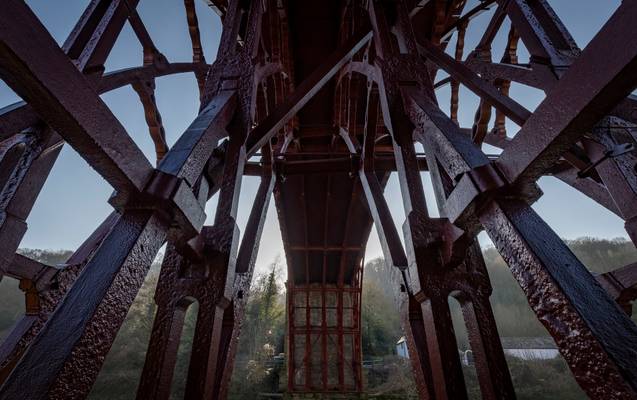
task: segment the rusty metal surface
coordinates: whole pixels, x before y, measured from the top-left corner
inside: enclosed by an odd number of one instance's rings
[[[93,90],[89,83],[57,45],[46,29],[24,3],[18,1],[5,4],[0,34],[1,51],[0,68],[2,77],[16,92],[21,94],[41,117],[56,130],[118,191],[141,190],[152,172],[150,164],[119,122]],[[29,32],[22,31],[28,26]]]
[[[194,59],[188,63],[169,62],[156,46],[131,0],[92,0],[61,49],[22,1],[10,0],[0,15],[0,76],[26,100],[0,109],[0,279],[18,279],[25,294],[25,313],[0,347],[0,398],[85,399],[157,251],[168,241],[156,294],[157,311],[137,398],[169,399],[185,309],[196,300],[200,306],[185,394],[188,399],[226,398],[269,200],[274,196],[288,265],[288,390],[293,393],[363,393],[360,314],[363,256],[373,221],[385,256],[387,279],[392,283],[421,399],[467,399],[448,300],[451,295],[461,304],[483,399],[511,399],[516,397],[489,302],[492,289],[475,235],[486,230],[585,392],[594,399],[637,399],[637,328],[627,315],[637,294],[634,264],[594,278],[529,206],[542,195],[535,183],[540,176],[554,175],[621,217],[632,240],[637,241],[637,182],[635,149],[610,157],[616,147],[637,144],[635,86],[637,4],[626,0],[584,50],[579,49],[547,0],[487,0],[464,12],[466,1],[304,1],[205,1],[224,21],[217,61],[207,66],[194,0],[183,0]],[[27,227],[25,222],[65,140],[114,187],[113,213],[61,268],[48,267],[15,253]],[[200,90],[200,114],[169,149],[154,92],[155,78],[184,72],[194,73]],[[158,162],[154,169],[97,94],[131,84],[142,104]],[[127,20],[143,48],[143,66],[105,74],[103,65]],[[398,174],[405,213],[403,246],[382,191],[392,170]],[[242,241],[235,221],[243,176],[262,177]],[[544,90],[546,98],[532,113],[509,95],[512,81]],[[462,107],[461,85],[481,98],[472,127],[459,127],[458,109]],[[491,19],[474,49],[467,48],[469,29],[476,16],[492,10]],[[493,62],[491,45],[507,18],[512,22],[500,62]],[[429,170],[440,217],[430,216],[420,175]],[[204,227],[205,203],[217,192],[220,198],[213,225]],[[439,105],[436,90],[450,83],[449,115]],[[517,50],[520,40],[531,54],[529,64],[519,64]],[[482,142],[504,149],[500,157],[483,153]],[[505,129],[508,120],[522,127],[515,135]],[[433,82],[439,70],[450,76]],[[415,142],[423,146],[424,155],[416,153]],[[454,36],[456,49],[446,49]]]
[[[500,201],[496,206],[495,202],[485,210],[482,219],[487,230],[524,291],[535,313],[553,337],[582,388],[593,398],[635,398],[635,376],[633,344],[637,339],[637,328],[623,313],[584,267],[565,246],[557,236],[548,229],[529,206],[519,201]]]
[[[121,288],[130,285],[139,288],[154,256],[163,242],[162,233],[167,228],[150,212],[131,212],[121,216],[86,266],[87,273],[80,274],[39,333],[24,352],[17,365],[0,389],[0,396],[8,398],[41,398],[46,395],[55,396],[56,381],[64,381],[66,369],[71,369],[72,386],[62,387],[62,396],[71,395],[77,391],[86,396],[91,386],[86,387],[80,379],[87,379],[91,384],[98,372],[91,374],[91,370],[100,365],[94,361],[104,356],[104,344],[108,349],[134,298],[134,292],[122,292]],[[23,387],[24,378],[30,382],[27,388]]]

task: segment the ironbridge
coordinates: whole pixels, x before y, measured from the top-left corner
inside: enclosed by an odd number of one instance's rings
[[[2,0],[0,15],[0,77],[25,101],[0,109],[0,277],[19,280],[26,297],[25,313],[0,348],[0,399],[85,399],[158,250],[168,243],[155,296],[158,307],[137,395],[137,399],[168,399],[186,307],[195,300],[200,304],[186,386],[186,399],[225,399],[268,205],[274,196],[287,262],[287,345],[288,393],[357,394],[363,393],[360,316],[363,257],[372,225],[377,230],[384,252],[387,279],[392,282],[421,399],[466,399],[467,395],[448,302],[449,295],[460,301],[484,399],[514,399],[515,393],[489,302],[491,287],[476,236],[483,230],[489,235],[584,391],[594,399],[637,399],[637,328],[629,316],[637,285],[637,266],[631,265],[595,278],[530,206],[542,195],[536,183],[541,176],[553,175],[622,218],[631,239],[637,241],[637,192],[635,139],[637,66],[637,1],[625,0],[586,47],[581,51],[546,0],[482,0],[469,6],[466,0],[205,0],[224,22],[217,59],[210,65],[204,57],[194,0],[185,0],[193,62],[171,62],[158,49],[136,10],[138,0],[92,0],[61,49],[23,0]],[[64,143],[74,149],[113,187],[112,213],[75,252],[64,269],[53,268],[16,254],[31,209]],[[199,115],[172,146],[168,145],[155,97],[155,78],[186,72],[196,75],[201,103]],[[156,152],[156,161],[147,159],[99,95],[130,84],[140,98]],[[143,66],[106,73],[103,65],[127,21],[143,47]],[[241,241],[236,216],[243,176],[259,176],[260,184]],[[392,171],[398,174],[406,219],[400,232],[394,223],[383,192]],[[546,96],[533,112],[509,95],[512,82],[541,90]],[[472,126],[460,126],[461,85],[480,98]],[[465,36],[475,17],[486,11],[492,16],[474,48],[465,48]],[[421,177],[422,170],[430,173],[440,217],[428,213]],[[213,225],[205,225],[205,203],[215,194],[219,198]],[[496,54],[491,45],[510,20],[504,54]],[[530,53],[529,63],[517,60],[519,45]],[[450,102],[441,102],[439,89],[450,87]],[[502,149],[496,156],[485,154],[484,143]]]

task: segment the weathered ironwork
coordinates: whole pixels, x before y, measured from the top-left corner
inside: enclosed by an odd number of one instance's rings
[[[0,347],[0,399],[85,399],[143,280],[161,245],[168,243],[156,292],[157,310],[137,399],[169,399],[186,307],[197,301],[199,313],[186,385],[187,399],[225,399],[268,205],[274,195],[288,266],[287,299],[287,388],[290,393],[357,394],[363,393],[360,312],[365,245],[374,222],[384,251],[387,278],[393,285],[420,397],[424,399],[467,399],[448,299],[453,296],[461,303],[483,399],[514,399],[515,394],[489,302],[492,289],[476,237],[483,229],[490,236],[585,392],[594,399],[637,399],[637,328],[628,316],[637,293],[637,267],[632,265],[594,277],[529,205],[542,195],[535,182],[543,175],[555,176],[624,219],[628,235],[637,244],[637,99],[632,93],[637,85],[637,1],[624,1],[584,50],[580,50],[546,0],[486,0],[465,11],[466,0],[205,1],[222,18],[223,30],[216,62],[206,65],[194,0],[184,0],[193,54],[193,63],[170,63],[157,47],[136,10],[137,0],[92,0],[61,49],[22,0],[4,0],[0,17],[0,76],[24,101],[0,109],[0,278],[19,280],[25,295],[25,312]],[[64,143],[76,150],[116,191],[109,201],[115,210],[62,267],[49,267],[15,253],[27,227],[25,221]],[[201,104],[199,115],[171,148],[168,144],[154,92],[156,77],[191,71],[197,79]],[[98,95],[128,84],[139,94],[158,161],[154,168]],[[143,48],[143,66],[104,74],[104,63],[127,20]],[[259,176],[261,181],[242,240],[235,220],[243,175]],[[392,171],[397,171],[406,215],[403,244],[382,192]],[[513,82],[541,89],[547,96],[532,113],[508,95]],[[481,98],[472,126],[460,127],[461,85]],[[476,47],[468,53],[466,37],[477,15],[492,11],[492,16]],[[430,216],[420,175],[429,170],[440,217]],[[507,18],[511,22],[501,62],[493,62],[491,46]],[[217,193],[219,201],[213,225],[204,227],[206,202]],[[449,114],[439,106],[437,89],[451,85]],[[520,63],[516,50],[523,44],[531,55],[528,63]],[[483,142],[503,149],[501,155],[485,155]],[[435,81],[440,70],[449,76]]]

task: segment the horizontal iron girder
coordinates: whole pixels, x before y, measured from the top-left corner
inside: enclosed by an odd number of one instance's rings
[[[80,155],[118,191],[133,192],[142,190],[152,171],[151,165],[117,119],[99,97],[86,79],[58,46],[46,29],[23,1],[9,0],[3,3],[3,11],[0,15],[0,51],[3,55],[0,59],[0,76],[23,98],[31,105],[38,115],[60,134]]]
[[[308,174],[328,174],[332,173],[336,174],[343,173],[357,174],[360,162],[357,154],[350,157],[328,158],[309,160],[289,161],[275,159],[273,166],[276,173],[282,176],[286,176]],[[379,172],[387,172],[396,171],[396,165],[393,157],[376,157],[374,160],[374,171]],[[258,162],[247,162],[244,171],[244,175],[249,176],[261,176],[265,169],[271,167],[267,166],[263,166]],[[418,166],[420,171],[427,171],[426,158],[418,158]]]

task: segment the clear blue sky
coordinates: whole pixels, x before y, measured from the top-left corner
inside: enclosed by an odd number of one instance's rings
[[[112,191],[109,185],[78,156],[70,146],[65,146],[28,220],[29,228],[20,247],[52,249],[75,249],[112,210],[106,201]],[[589,236],[612,238],[626,236],[621,220],[581,194],[553,178],[542,178],[539,183],[545,194],[534,206],[535,210],[544,217],[558,234],[566,238]],[[192,56],[183,2],[179,0],[142,0],[138,10],[157,46],[171,62],[190,61]],[[156,96],[163,120],[169,145],[173,143],[195,117],[199,105],[196,83],[191,73],[158,79]],[[579,46],[583,48],[620,4],[620,0],[554,0],[550,2],[574,37]],[[148,134],[141,105],[132,89],[127,87],[102,95],[103,99],[149,159],[154,160],[153,146]],[[89,0],[27,0],[28,4],[43,22],[60,45],[65,39],[87,4]],[[107,71],[140,65],[142,61],[142,50],[128,24],[119,39],[106,65]],[[206,59],[210,62],[214,61],[221,30],[220,19],[200,1],[196,1]],[[261,269],[283,251],[279,228],[272,200],[257,264]],[[246,178],[240,201],[239,227],[244,227],[258,182],[257,178]],[[394,176],[387,187],[386,196],[396,222],[401,227],[404,217],[397,181]],[[534,109],[544,96],[541,92],[515,84],[510,94],[529,109]],[[478,99],[466,90],[461,91],[460,125],[470,126]],[[466,49],[472,49],[476,41],[471,33],[479,35],[491,16],[491,12],[480,16],[467,33]],[[0,81],[0,108],[20,99]],[[382,255],[377,236],[373,231],[367,250],[367,259]],[[500,58],[504,37],[509,30],[505,27],[494,43],[494,57]],[[423,176],[430,206],[435,207],[428,176]],[[444,110],[448,111],[448,93],[440,92],[440,100]],[[208,215],[214,215],[215,198],[207,206]],[[522,61],[528,58],[523,47],[520,52]],[[478,1],[470,0],[469,7]],[[513,124],[509,130],[516,131]]]

